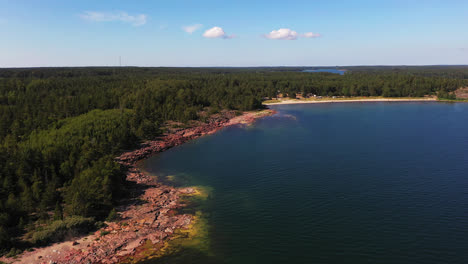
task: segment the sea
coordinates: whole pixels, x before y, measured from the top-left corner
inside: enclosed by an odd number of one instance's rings
[[[343,76],[346,71],[347,70],[330,69],[307,69],[302,71],[302,72],[317,73],[322,73],[324,72],[338,74]]]
[[[228,264],[317,263],[435,263],[468,263],[468,103],[418,102],[354,102],[346,103],[302,104],[270,106],[277,114],[259,120],[250,126],[228,127],[212,135],[203,137],[156,155],[145,161],[143,168],[165,183],[177,186],[198,186],[205,194],[204,199],[196,199],[180,213],[192,213],[197,215],[196,231],[192,241],[180,242],[175,250],[163,257],[149,260],[143,263],[224,263]]]

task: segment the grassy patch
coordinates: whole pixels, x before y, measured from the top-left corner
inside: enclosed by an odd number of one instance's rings
[[[22,250],[21,249],[11,248],[9,252],[5,255],[8,258],[13,258],[22,253]],[[0,264],[2,263],[4,262],[0,262]]]
[[[95,228],[93,218],[86,218],[77,216],[73,216],[65,219],[66,220],[58,220],[51,223],[50,225],[40,228],[32,234],[31,242],[38,245],[44,245],[46,244],[60,241],[64,239],[88,232],[90,230]]]
[[[100,234],[101,238],[103,236],[105,236],[109,234],[111,233],[108,231],[101,231]]]
[[[277,103],[281,102],[281,100],[266,100],[262,102],[265,104],[270,104]]]

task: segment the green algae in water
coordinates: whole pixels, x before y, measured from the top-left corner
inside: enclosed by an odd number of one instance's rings
[[[198,251],[203,254],[208,256],[213,255],[210,251],[210,241],[208,237],[209,229],[208,222],[201,211],[197,211],[193,217],[193,222],[188,229],[180,229],[176,231],[174,236],[175,238],[168,242],[168,246],[165,250],[165,253],[170,254],[179,253],[183,253],[185,249],[194,250]]]
[[[189,184],[192,182],[192,176],[188,174],[184,173],[180,173],[175,175],[174,174],[164,175],[158,175],[156,176],[159,182],[163,183],[164,184],[179,187],[186,186],[190,186],[193,184]]]
[[[205,206],[205,202],[209,199],[212,188],[207,186],[194,186],[195,193],[185,195],[180,199],[188,205],[177,212],[180,214],[189,214],[193,215],[192,222],[188,228],[184,229],[179,229],[175,231],[171,240],[167,241],[164,247],[158,250],[152,251],[155,249],[148,246],[147,248],[148,252],[143,261],[137,263],[162,263],[185,262],[189,263],[191,259],[195,258],[199,259],[206,260],[206,263],[217,263],[219,262],[214,260],[214,254],[210,251],[209,226],[207,216],[207,214],[203,212]]]

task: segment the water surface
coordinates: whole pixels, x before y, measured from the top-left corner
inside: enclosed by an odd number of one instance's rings
[[[203,204],[203,214],[209,226],[209,250],[199,250],[195,247],[186,248],[177,254],[148,263],[409,263],[468,263],[468,104],[451,104],[431,102],[411,102],[397,103],[379,102],[368,103],[279,105],[270,107],[280,111],[277,115],[260,120],[249,128],[233,127],[172,149],[147,160],[145,168],[164,179],[173,179],[176,185],[199,185],[211,188],[210,198]]]
[[[333,73],[335,74],[344,75],[345,71],[346,70],[330,69],[317,69],[313,70],[311,69],[307,69],[302,71],[305,72],[315,73],[324,72]]]

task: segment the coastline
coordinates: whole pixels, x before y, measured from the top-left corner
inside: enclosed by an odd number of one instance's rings
[[[339,99],[340,98],[334,99],[313,99],[309,100],[305,99],[285,100],[278,100],[278,102],[272,103],[262,103],[268,106],[273,105],[296,104],[322,103],[335,103],[368,102],[407,102],[430,101],[430,102],[434,101],[438,101],[438,99],[434,97],[429,97],[427,98],[381,98],[355,99],[351,98]]]
[[[189,230],[195,224],[196,218],[193,214],[177,214],[177,210],[187,205],[182,201],[181,197],[200,195],[200,191],[193,187],[177,188],[159,183],[156,178],[142,171],[138,166],[138,162],[151,156],[205,135],[209,135],[229,126],[242,124],[247,125],[252,123],[257,119],[274,114],[274,110],[267,109],[258,111],[245,112],[237,117],[234,111],[228,111],[211,116],[207,122],[199,124],[193,127],[173,131],[155,140],[143,143],[138,149],[120,154],[115,161],[128,168],[126,176],[127,181],[132,183],[128,191],[129,197],[121,202],[123,203],[116,209],[120,219],[115,222],[106,222],[107,226],[100,229],[91,234],[74,238],[68,241],[56,243],[45,247],[35,248],[31,252],[26,251],[16,258],[1,258],[0,260],[9,263],[132,263],[151,257],[162,256],[169,240],[174,239],[178,230]]]

